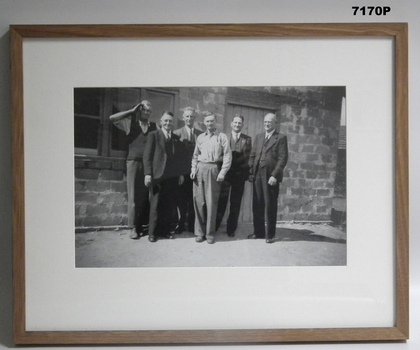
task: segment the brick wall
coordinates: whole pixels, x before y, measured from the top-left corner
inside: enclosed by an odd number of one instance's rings
[[[125,160],[82,157],[75,157],[75,205],[76,211],[75,224],[77,228],[90,227],[114,226],[127,225],[127,200],[126,189],[125,166]]]
[[[215,113],[217,117],[217,126],[221,131],[223,128],[223,116],[225,115],[227,87],[194,87],[192,88],[180,88],[180,102],[179,104],[181,111],[188,106],[192,107],[195,109],[198,116],[196,120],[197,125],[203,130],[205,130],[203,119],[200,114],[206,111]],[[182,118],[182,112],[180,112],[180,118]]]
[[[329,94],[324,92],[320,98],[314,99],[315,93],[311,94],[310,99],[300,91],[264,91],[257,92],[258,97],[252,99],[264,100],[267,105],[276,106],[281,122],[280,131],[288,136],[289,150],[289,160],[286,168],[279,198],[278,220],[317,221],[330,221],[336,196],[335,183],[337,176],[337,157],[340,123],[340,113],[337,109],[338,98],[331,99],[336,105],[328,102]],[[75,156],[75,197],[76,211],[75,224],[78,229],[90,227],[123,226],[127,225],[127,201],[125,167],[125,160],[121,158],[108,158]],[[179,88],[179,107],[193,106],[198,112],[209,111],[219,114],[218,128],[223,131],[223,117],[228,100],[247,101],[251,100],[251,93],[245,89],[228,88]],[[341,176],[345,176],[345,163],[341,167]],[[343,190],[338,193],[341,197],[345,196],[345,180]],[[198,116],[197,121],[202,126],[202,118]],[[271,102],[265,101],[272,93]],[[279,92],[283,96],[274,96]],[[329,103],[317,103],[322,100]]]
[[[289,157],[281,190],[279,205],[279,220],[330,221],[333,203],[336,171],[340,114],[337,112],[314,108],[293,107],[289,105],[282,105],[281,110],[281,130],[288,135],[289,151]]]

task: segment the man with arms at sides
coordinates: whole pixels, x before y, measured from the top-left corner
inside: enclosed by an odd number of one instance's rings
[[[165,111],[160,118],[161,129],[150,133],[148,137],[143,159],[145,176],[144,180],[145,186],[149,187],[150,195],[149,238],[149,242],[155,242],[159,237],[170,238],[174,238],[170,233],[170,228],[175,207],[175,199],[177,187],[183,183],[185,174],[189,167],[189,163],[187,159],[187,151],[184,144],[180,141],[179,137],[172,132],[173,128],[173,113]]]
[[[216,226],[216,231],[218,230],[226,210],[229,194],[230,192],[230,207],[226,232],[229,237],[234,237],[237,226],[244,189],[245,183],[249,176],[249,158],[252,146],[252,141],[250,136],[246,135],[241,132],[244,124],[244,117],[238,114],[233,119],[231,126],[232,130],[228,137],[232,154],[232,163],[230,168],[226,175],[221,187],[220,197],[218,203]]]
[[[214,243],[217,210],[217,206],[221,185],[231,165],[232,155],[227,136],[216,129],[216,115],[208,112],[203,120],[206,127],[206,131],[198,136],[192,160],[190,177],[194,182],[193,188],[195,215],[195,228],[196,242],[201,243],[206,239],[209,244]]]
[[[276,114],[268,113],[264,118],[264,126],[265,132],[257,135],[250,155],[249,165],[251,174],[250,179],[253,183],[253,209],[254,233],[248,236],[249,239],[265,238],[267,243],[273,243],[275,235],[276,228],[279,188],[280,182],[282,182],[284,169],[288,159],[288,152],[287,137],[277,132],[276,127],[278,122]],[[265,228],[265,219],[267,224]]]
[[[149,190],[144,184],[143,155],[149,133],[157,129],[156,124],[148,120],[152,111],[152,107],[149,101],[144,100],[131,109],[114,114],[110,116],[110,120],[116,127],[125,132],[128,140],[128,152],[126,164],[127,170],[128,218],[128,228],[131,229],[130,238],[137,239],[146,234],[148,224],[149,208]]]
[[[184,183],[180,186],[177,195],[177,204],[179,212],[179,218],[175,229],[175,233],[179,234],[187,229],[190,232],[194,232],[194,226],[195,216],[193,200],[193,182],[190,176],[190,168],[185,175]],[[191,164],[192,157],[194,152],[197,137],[203,132],[195,127],[194,126],[196,116],[193,107],[186,107],[183,111],[183,120],[185,124],[182,128],[175,130],[173,133],[180,137],[180,141],[184,143],[188,151],[189,164]],[[185,226],[187,221],[187,228]]]

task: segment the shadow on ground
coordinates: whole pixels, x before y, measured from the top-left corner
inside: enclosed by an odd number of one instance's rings
[[[341,231],[337,228],[329,225],[318,225],[308,224],[308,226],[313,227],[313,230],[305,228],[295,228],[277,227],[275,238],[275,242],[296,242],[300,241],[333,243],[346,244],[346,238],[340,237],[338,236],[336,231]],[[223,225],[217,233],[217,242],[230,242],[233,240],[244,240],[248,239],[246,234],[236,233],[234,237],[228,237],[226,233],[223,230]],[[194,236],[193,233],[185,232],[175,237],[177,238],[189,238]],[[248,228],[247,233],[251,234],[252,233]],[[291,226],[294,224],[283,224],[286,225]],[[302,227],[303,225],[298,225]]]
[[[247,239],[248,235],[253,233],[253,223],[241,223],[238,228],[234,237],[228,237],[225,232],[226,226],[222,226],[216,234],[214,245],[205,242],[197,243],[193,232],[184,232],[171,239],[159,239],[156,243],[149,242],[147,235],[136,240],[129,239],[129,230],[94,231],[75,234],[76,261],[76,267],[229,267],[252,266],[341,266],[346,265],[347,256],[346,233],[329,225],[304,225],[292,223],[278,225],[274,244],[267,244],[264,239]]]
[[[298,241],[321,242],[326,242],[335,243],[346,244],[346,239],[334,238],[319,234],[317,234],[313,231],[305,229],[287,229],[281,228],[277,229],[276,236],[276,240],[281,241]]]

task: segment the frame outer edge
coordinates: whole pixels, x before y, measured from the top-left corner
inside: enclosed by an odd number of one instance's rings
[[[408,243],[408,37],[408,25],[404,23],[361,23],[305,24],[258,24],[124,25],[10,25],[12,88],[12,135],[13,155],[12,159],[13,181],[13,214],[14,234],[13,238],[14,328],[14,342],[19,345],[66,344],[104,344],[163,344],[260,343],[289,342],[294,343],[352,341],[403,341],[408,339],[409,324]],[[25,297],[25,254],[24,159],[23,38],[74,38],[87,37],[91,38],[134,37],[188,37],[196,37],[318,37],[393,36],[395,40],[395,69],[396,157],[395,161],[396,173],[396,267],[396,327],[376,328],[312,329],[239,330],[155,331],[98,331],[30,332],[26,331]]]
[[[396,157],[395,161],[396,175],[396,228],[397,232],[396,243],[396,277],[397,287],[396,291],[397,295],[396,312],[397,326],[408,340],[409,334],[409,172],[408,146],[409,138],[409,123],[408,118],[409,112],[408,101],[409,97],[408,90],[408,26],[406,23],[397,34],[395,42],[396,60],[396,79],[395,84],[396,106]]]
[[[23,97],[23,40],[21,35],[11,25],[10,30],[11,77],[12,79],[11,89],[12,101],[12,144],[13,148],[12,161],[13,183],[13,230],[14,234],[13,239],[13,280],[14,290],[13,294],[14,300],[13,312],[14,320],[14,329],[13,331],[15,343],[19,343],[25,333],[26,324],[25,307],[25,245],[24,241],[25,235],[24,177],[24,148]]]

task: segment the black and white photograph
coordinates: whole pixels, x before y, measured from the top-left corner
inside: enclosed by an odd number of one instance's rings
[[[408,234],[408,27],[406,23],[228,23],[188,24],[179,19],[180,24],[38,25],[10,25],[11,50],[13,145],[13,334],[16,345],[124,345],[240,345],[380,341],[406,341],[409,335]]]
[[[76,268],[111,267],[236,267],[269,266],[347,266],[346,209],[346,86],[231,86],[201,87],[150,87],[74,88],[75,252]]]

